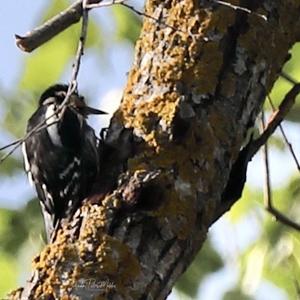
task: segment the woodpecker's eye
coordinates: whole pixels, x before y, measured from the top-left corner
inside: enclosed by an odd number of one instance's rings
[[[64,99],[65,98],[67,93],[64,91],[58,91],[57,93],[56,91],[56,95],[59,99],[60,98]]]
[[[51,97],[46,99],[45,99],[42,104],[45,106],[52,105],[52,104],[56,104],[56,98],[55,97]]]

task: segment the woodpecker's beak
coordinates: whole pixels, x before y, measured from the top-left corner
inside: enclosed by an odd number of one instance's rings
[[[86,106],[82,108],[82,110],[85,115],[96,114],[108,114],[108,113],[94,108],[87,106]]]
[[[76,109],[83,115],[85,116],[93,114],[109,114],[105,112],[88,106],[85,103],[83,97],[78,97],[76,94],[75,96],[71,95],[70,100],[71,105]]]

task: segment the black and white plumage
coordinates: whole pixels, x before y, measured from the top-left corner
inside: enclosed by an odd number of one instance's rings
[[[76,92],[70,96],[68,104],[62,113],[55,113],[60,104],[64,101],[68,89],[67,85],[58,84],[48,88],[40,97],[38,108],[28,121],[27,129],[27,133],[46,120],[47,127],[35,133],[26,139],[22,146],[25,169],[28,175],[30,182],[35,186],[40,202],[45,224],[47,237],[49,241],[53,231],[58,225],[61,219],[70,217],[79,206],[80,202],[88,195],[92,184],[98,171],[98,159],[97,142],[94,131],[87,123],[86,119],[89,114],[104,114],[104,112],[86,106],[83,97]]]

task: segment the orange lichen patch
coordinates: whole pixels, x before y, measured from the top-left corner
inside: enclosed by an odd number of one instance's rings
[[[138,275],[140,271],[140,267],[138,262],[136,258],[132,253],[130,248],[125,244],[114,238],[103,233],[101,240],[98,241],[98,245],[95,251],[95,255],[96,261],[82,261],[82,264],[80,268],[76,270],[76,275],[79,279],[87,277],[91,275],[95,275],[95,271],[98,276],[107,276],[114,279],[122,277],[124,275],[125,278],[120,279],[120,284],[126,285]],[[115,282],[116,284],[119,282]]]
[[[38,270],[44,270],[43,283],[34,293],[38,297],[48,295],[55,295],[57,286],[60,286],[60,293],[68,295],[68,290],[73,287],[78,280],[85,280],[108,278],[114,283],[120,294],[127,295],[128,286],[140,273],[140,266],[138,261],[128,246],[104,233],[99,226],[99,219],[89,220],[88,224],[92,223],[95,227],[95,231],[91,230],[89,226],[85,227],[80,239],[76,243],[54,244],[46,248],[41,254],[39,258],[35,259],[35,268]],[[62,299],[62,295],[58,298]],[[92,217],[94,218],[97,212]],[[97,241],[94,240],[97,236]]]
[[[227,32],[229,26],[233,24],[235,13],[226,13],[222,8],[213,14],[209,13],[203,10],[199,10],[197,15],[189,23],[189,32],[197,32],[195,25],[199,26],[198,31],[201,31],[203,38],[197,39],[192,35],[189,36],[188,57],[185,53],[185,71],[183,74],[183,81],[188,85],[193,86],[197,86],[197,93],[202,93],[204,94],[209,93],[213,94],[218,80],[218,75],[223,63],[223,54],[218,41],[212,41],[208,42],[204,41],[209,32],[213,31],[222,36]],[[196,19],[200,15],[204,15],[203,19]],[[191,59],[187,61],[186,56]],[[201,20],[204,24],[200,23]]]
[[[197,186],[199,182],[199,178],[203,178],[203,183],[209,181],[215,174],[207,170],[214,170],[207,167],[214,162],[214,148],[218,143],[215,133],[210,125],[206,120],[194,122],[190,128],[194,128],[188,132],[184,143],[165,143],[163,142],[157,146],[156,151],[145,151],[138,156],[129,160],[129,169],[133,172],[140,169],[151,169],[156,168],[171,169],[175,166],[179,176],[183,180],[191,183],[192,186]]]
[[[107,213],[108,213],[106,208],[102,206],[91,206],[90,209],[89,214],[89,218],[93,221],[89,222],[86,222],[81,230],[80,234],[80,238],[83,240],[88,240],[88,238],[90,238],[97,239],[101,237],[102,231],[98,229],[104,228],[102,229],[104,229],[108,218]]]
[[[73,261],[76,262],[78,261],[78,255],[74,244],[62,243],[58,242],[46,247],[42,252],[39,257],[35,259],[33,263],[35,268],[40,271],[44,272],[41,278],[43,278],[43,283],[35,291],[36,299],[40,299],[41,295],[45,297],[48,295],[55,295],[56,291],[56,288],[61,287],[61,290],[65,289],[66,293],[68,289],[73,286],[74,282],[74,278],[71,276],[68,277],[67,282],[65,279],[62,287],[62,275],[64,271],[66,271],[67,264]],[[67,257],[68,262],[64,261]],[[52,268],[55,264],[56,268]]]
[[[157,115],[157,117],[160,117],[165,121],[168,126],[173,119],[174,114],[178,103],[178,95],[175,93],[165,93],[163,98],[161,95],[153,96],[146,101],[141,102],[136,105],[136,119],[153,118],[153,115]],[[141,119],[139,123],[135,125],[143,124]]]
[[[157,114],[159,116],[164,116],[166,119],[166,115],[170,114],[173,115],[174,109],[174,105],[176,105],[178,100],[178,95],[174,92],[167,92],[164,94],[160,91],[158,86],[157,89],[148,97],[143,96],[137,97],[137,95],[127,92],[123,99],[122,105],[122,109],[123,115],[125,120],[130,122],[130,119],[130,118],[134,118],[138,119],[143,117],[147,117],[151,113]],[[133,124],[129,123],[128,126]]]
[[[156,148],[159,143],[156,138],[156,130],[159,122],[163,122],[166,126],[170,126],[175,115],[178,104],[179,98],[176,93],[169,93],[164,95],[164,99],[162,96],[158,95],[157,96],[153,95],[149,100],[145,101],[135,102],[130,94],[126,97],[125,97],[122,105],[124,122],[125,127],[131,127],[135,128],[137,134],[143,136],[143,139],[147,142],[149,146]]]
[[[152,132],[153,127],[148,125],[150,113],[155,113],[168,125],[173,119],[175,109],[180,95],[169,94],[173,87],[173,83],[182,82],[188,88],[193,89],[197,87],[197,94],[213,94],[218,80],[218,75],[223,63],[223,55],[218,40],[208,42],[204,40],[213,32],[222,37],[227,31],[229,26],[235,21],[235,12],[226,8],[221,8],[214,14],[207,9],[200,9],[198,4],[191,0],[183,3],[171,1],[155,2],[155,5],[161,5],[170,11],[162,21],[173,28],[162,26],[150,19],[145,20],[143,29],[145,33],[136,45],[136,65],[131,72],[122,105],[126,127],[133,127],[139,131],[149,134],[144,139],[156,148],[157,143]],[[155,16],[155,11],[151,11],[153,4],[151,0],[146,7],[146,12]],[[147,99],[144,95],[151,95],[151,99]],[[141,48],[145,54],[141,55]]]
[[[39,269],[45,269],[50,272],[50,268],[53,264],[53,262],[59,258],[65,257],[63,256],[67,254],[70,257],[76,256],[76,253],[72,250],[72,246],[65,243],[62,243],[58,242],[51,245],[46,246],[44,250],[41,252],[40,256],[36,258],[33,262],[33,264],[34,268]]]
[[[80,269],[77,268],[76,274],[77,280],[87,279],[91,278],[108,279],[111,281],[118,293],[127,298],[129,291],[128,286],[140,275],[141,269],[138,260],[127,245],[112,237],[104,234],[95,252],[96,261],[92,262],[86,262],[82,264]]]
[[[145,12],[155,16],[156,12],[153,8],[154,2],[156,6],[162,6],[169,11],[161,21],[169,26],[162,26],[150,19],[144,19],[143,34],[137,43],[135,65],[130,73],[129,80],[122,103],[122,108],[125,127],[134,127],[150,146],[157,148],[159,144],[158,136],[152,131],[158,129],[153,126],[153,116],[157,116],[155,121],[162,121],[166,128],[171,124],[181,95],[171,91],[176,90],[173,85],[181,81],[187,89],[188,88],[199,94],[213,94],[217,85],[218,75],[223,64],[223,56],[222,51],[219,47],[219,39],[227,32],[228,28],[235,20],[235,11],[220,7],[215,14],[207,9],[199,8],[199,4],[191,0],[183,2],[171,1],[148,1]],[[216,33],[217,40],[207,42],[206,37]],[[149,100],[144,95],[150,95]],[[143,56],[140,49],[143,49]]]

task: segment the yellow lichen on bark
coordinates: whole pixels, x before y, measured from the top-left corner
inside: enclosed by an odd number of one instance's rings
[[[214,132],[214,127],[223,126],[221,116],[207,120],[195,120],[187,131],[186,136],[182,144],[171,141],[174,119],[179,111],[182,100],[180,86],[196,95],[207,94],[214,94],[217,84],[219,74],[223,64],[223,50],[220,46],[219,40],[227,33],[228,27],[235,22],[235,12],[222,7],[215,13],[208,9],[199,7],[198,3],[191,0],[185,1],[147,1],[146,13],[155,17],[156,13],[155,6],[161,13],[161,7],[165,7],[168,11],[165,18],[161,16],[161,24],[145,17],[141,36],[136,45],[136,55],[134,65],[130,75],[121,106],[121,121],[125,127],[134,129],[134,134],[142,138],[145,144],[144,151],[129,160],[128,166],[132,173],[142,170],[162,169],[171,170],[174,166],[178,172],[178,181],[173,188],[175,193],[166,188],[174,180],[170,171],[162,186],[167,196],[161,208],[156,212],[156,216],[162,219],[177,216],[179,220],[172,225],[177,235],[187,238],[189,230],[195,225],[195,208],[196,198],[185,194],[188,189],[191,195],[196,195],[197,189],[207,193],[213,177],[217,177],[216,170],[211,167],[214,163],[214,149],[219,142],[217,138],[224,139],[225,132]],[[207,41],[212,33],[219,38]]]
[[[197,94],[213,94],[215,90],[219,72],[223,62],[223,55],[218,40],[207,42],[206,39],[210,32],[217,30],[220,37],[226,33],[228,26],[234,22],[234,12],[226,13],[220,8],[220,13],[213,14],[208,9],[200,8],[195,1],[190,0],[185,2],[161,1],[154,1],[156,5],[168,8],[167,18],[161,20],[162,24],[146,18],[142,29],[144,33],[138,41],[136,47],[136,57],[134,65],[129,77],[129,80],[121,106],[125,127],[129,128],[133,127],[151,147],[159,147],[160,141],[152,131],[157,129],[151,123],[156,115],[156,121],[168,129],[176,113],[181,94],[177,87],[179,83]],[[153,1],[148,1],[146,13],[155,16],[153,9]],[[142,48],[144,54],[141,54]]]
[[[46,247],[34,261],[34,268],[41,271],[45,272],[43,282],[35,291],[35,295],[36,299],[52,295],[56,298],[68,297],[71,288],[78,286],[78,282],[87,282],[93,278],[100,280],[110,280],[114,285],[114,289],[121,295],[128,298],[128,287],[136,278],[140,273],[140,266],[138,261],[129,247],[125,244],[105,233],[105,226],[108,216],[108,210],[100,206],[83,207],[90,213],[90,221],[84,224],[80,233],[79,239],[73,242],[69,241],[62,231],[59,231],[56,242]],[[99,296],[109,294],[109,289],[99,289]],[[110,205],[117,201],[109,201]],[[94,256],[93,262],[89,259]],[[52,268],[55,261],[56,267]],[[59,289],[59,295],[56,293]],[[67,273],[67,280],[65,277]]]

